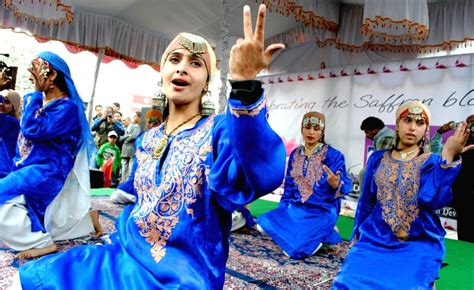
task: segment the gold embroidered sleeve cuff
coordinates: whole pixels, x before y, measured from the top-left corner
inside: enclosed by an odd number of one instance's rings
[[[447,162],[443,160],[443,161],[440,166],[442,167],[440,168],[446,169],[450,168],[454,168],[462,164],[462,159],[460,156],[459,159],[455,161],[453,161],[449,163],[447,163]]]
[[[238,106],[235,101],[231,100],[229,102],[229,109],[232,115],[239,117],[243,115],[252,116],[257,116],[260,112],[261,110],[265,108],[266,104],[266,100],[264,96],[262,94],[262,97],[255,104],[248,106]]]

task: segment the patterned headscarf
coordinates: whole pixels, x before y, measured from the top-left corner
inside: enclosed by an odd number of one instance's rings
[[[179,33],[171,42],[166,49],[162,56],[161,61],[161,69],[163,67],[169,54],[175,50],[180,49],[185,49],[189,51],[194,54],[201,56],[205,63],[208,74],[208,82],[210,83],[215,75],[216,67],[216,57],[214,52],[212,48],[208,42],[203,38],[199,36],[189,33]]]
[[[54,70],[62,73],[64,77],[68,90],[68,96],[76,105],[79,117],[79,120],[81,127],[82,142],[79,143],[77,149],[83,148],[87,148],[88,155],[92,154],[95,149],[93,138],[88,124],[84,110],[84,104],[76,88],[71,76],[69,67],[63,59],[55,53],[47,51],[45,51],[38,54],[37,57],[42,59],[48,62]]]

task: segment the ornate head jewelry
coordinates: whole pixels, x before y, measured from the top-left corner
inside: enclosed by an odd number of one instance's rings
[[[324,127],[324,122],[320,119],[316,117],[307,117],[303,119],[303,127],[314,126],[312,127],[317,127],[321,129],[325,128]]]
[[[212,48],[208,42],[203,38],[197,35],[192,34],[188,33],[179,33],[171,42],[166,49],[161,59],[161,68],[165,65],[166,60],[171,52],[178,49],[185,49],[189,51],[193,54],[198,55],[204,60],[205,64],[208,74],[208,81],[211,82],[215,73],[216,67],[216,57],[214,52]]]
[[[325,118],[324,114],[317,112],[307,112],[303,117],[302,123],[302,127],[312,126],[320,129],[323,130],[325,126]]]
[[[430,123],[431,115],[429,110],[424,104],[419,101],[410,101],[401,105],[397,110],[396,114],[396,118],[397,122],[402,119],[408,116],[409,117],[416,120],[424,119],[425,123],[428,124]]]

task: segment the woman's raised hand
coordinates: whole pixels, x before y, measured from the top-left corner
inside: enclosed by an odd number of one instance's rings
[[[335,189],[339,186],[340,178],[340,173],[338,170],[335,175],[330,169],[330,168],[325,165],[323,165],[323,168],[326,172],[328,176],[327,179],[328,184],[334,189]]]
[[[465,145],[471,131],[467,127],[467,123],[463,121],[455,131],[453,135],[449,137],[443,147],[442,156],[448,163],[453,161],[455,155],[464,153],[466,151],[474,149],[474,144],[468,145],[470,146],[465,146]]]
[[[261,4],[259,8],[255,30],[253,33],[250,7],[245,4],[243,11],[243,21],[244,39],[238,39],[236,43],[232,48],[230,54],[229,66],[230,70],[230,78],[233,80],[253,80],[260,71],[268,66],[272,56],[275,52],[286,47],[282,44],[272,44],[265,49],[264,48],[264,40],[265,14],[266,8],[264,4]]]

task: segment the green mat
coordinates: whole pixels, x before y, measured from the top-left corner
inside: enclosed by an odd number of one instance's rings
[[[91,196],[110,196],[111,194],[115,189],[116,188],[97,188],[95,189],[91,189]]]
[[[440,274],[440,279],[436,281],[436,290],[470,290],[474,289],[474,243],[465,242],[456,240],[446,239],[446,256],[444,262],[449,265],[441,269]],[[266,212],[277,207],[278,203],[264,200],[255,200],[250,206],[252,214],[257,217]],[[348,240],[350,237],[353,225],[353,219],[345,216],[340,216],[337,223],[342,239]]]

